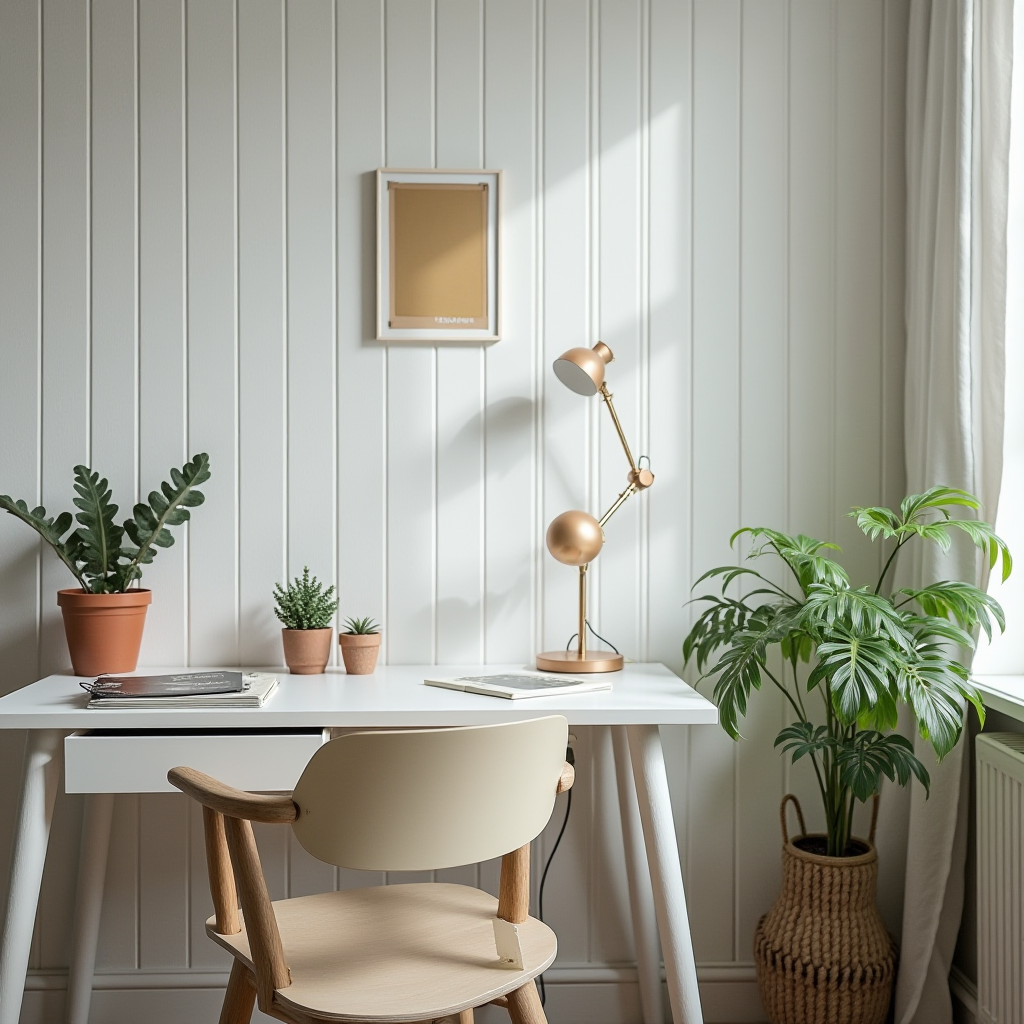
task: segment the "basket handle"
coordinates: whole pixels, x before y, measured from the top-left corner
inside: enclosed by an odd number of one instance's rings
[[[780,821],[784,845],[788,845],[790,840],[787,826],[786,813],[787,803],[792,802],[796,810],[801,830],[801,834],[806,835],[807,831],[804,818],[799,800],[794,794],[787,794],[782,800],[780,807]]]
[[[792,802],[796,810],[801,830],[801,834],[806,835],[807,831],[799,799],[793,794],[787,794],[783,799],[780,806],[780,821],[784,844],[789,844],[789,835],[787,826],[786,813],[787,803]],[[880,794],[874,793],[868,841],[874,845],[878,815]]]

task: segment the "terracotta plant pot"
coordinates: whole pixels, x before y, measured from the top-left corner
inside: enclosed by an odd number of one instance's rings
[[[381,640],[381,633],[369,634],[351,634],[343,633],[339,634],[339,641],[347,674],[359,675],[372,674],[376,666]]]
[[[331,640],[333,631],[331,627],[317,629],[282,629],[282,636],[285,660],[292,674],[323,674],[330,658]]]
[[[133,672],[137,666],[147,611],[153,595],[149,589],[130,590],[126,593],[90,594],[78,589],[65,589],[57,592],[57,602],[62,611],[66,636],[74,673],[83,676],[97,676],[102,674]]]
[[[770,911],[757,925],[754,946],[758,986],[764,1008],[772,1024],[882,1024],[886,1020],[896,973],[897,950],[876,908],[877,853],[873,844],[874,818],[869,840],[852,839],[855,856],[832,857],[808,851],[824,845],[822,835],[806,834],[789,839],[784,820],[786,801],[793,800],[804,825],[795,796],[787,796],[782,803],[784,847],[782,891]]]

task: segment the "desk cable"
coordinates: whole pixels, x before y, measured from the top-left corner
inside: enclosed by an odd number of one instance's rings
[[[544,890],[546,881],[553,859],[565,833],[571,811],[572,795],[573,791],[571,787],[566,793],[567,800],[564,818],[556,839],[547,858],[541,877],[538,896],[538,917],[540,921],[544,922]],[[537,979],[539,984],[541,1004],[543,1007],[546,1002],[546,990],[542,973]],[[575,759],[572,747],[568,745],[565,760],[574,767]]]
[[[602,642],[606,644],[617,654],[622,653],[612,643],[597,633],[590,624],[589,620],[585,620],[585,625],[592,635]],[[566,650],[569,650],[574,640],[578,637],[579,633],[574,633],[569,639],[566,646]]]

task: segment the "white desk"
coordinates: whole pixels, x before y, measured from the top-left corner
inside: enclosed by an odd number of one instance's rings
[[[645,1024],[658,1024],[662,1021],[658,942],[660,934],[673,1018],[676,1024],[701,1024],[702,1016],[659,724],[716,724],[718,710],[661,664],[631,665],[612,676],[612,691],[511,701],[425,686],[421,681],[428,672],[453,675],[479,671],[520,670],[522,666],[387,666],[367,678],[338,674],[297,677],[283,673],[279,690],[264,709],[136,710],[88,710],[79,677],[50,676],[0,699],[0,729],[28,729],[6,914],[0,944],[0,1024],[18,1024],[53,806],[64,763],[64,739],[69,733],[86,730],[157,730],[170,759],[186,750],[197,756],[197,736],[183,730],[277,730],[294,751],[294,737],[283,730],[317,730],[329,727],[437,727],[495,723],[557,713],[567,716],[571,726],[611,725]],[[69,791],[94,792],[87,803],[68,993],[68,1021],[85,1024],[88,1017],[113,791],[128,791],[107,781],[96,788],[80,769],[67,780]],[[262,740],[260,761],[264,763],[275,737]],[[247,783],[246,764],[239,764],[238,786]],[[255,774],[249,788],[265,788]],[[646,856],[650,877],[641,868]]]

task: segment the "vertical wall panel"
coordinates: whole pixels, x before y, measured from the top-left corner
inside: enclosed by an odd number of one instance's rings
[[[189,894],[191,869],[190,814],[189,801],[177,794],[150,794],[140,802],[139,826],[139,967],[144,970],[180,970],[189,967],[189,948],[191,936]]]
[[[91,298],[92,388],[90,400],[93,468],[108,479],[121,516],[128,515],[138,496],[138,356],[136,284],[137,196],[136,133],[136,10],[134,0],[93,0],[91,30],[92,108],[91,129]]]
[[[879,458],[881,464],[883,503],[891,507],[900,501],[905,492],[902,408],[905,332],[904,310],[905,250],[904,190],[905,62],[909,8],[908,0],[891,0],[885,4],[883,34],[884,68],[882,173],[883,177],[881,253],[879,257],[882,293],[882,431]],[[901,934],[904,876],[910,807],[910,790],[888,785],[884,792],[877,843],[880,862],[878,900],[887,926],[898,941]]]
[[[134,795],[119,795],[115,800],[98,944],[96,967],[99,972],[139,968],[138,928],[139,862],[137,842],[140,824],[140,803],[144,798]]]
[[[629,0],[604,0],[593,9],[599,21],[597,48],[600,74],[596,83],[599,181],[599,195],[593,198],[593,214],[600,226],[597,242],[597,266],[591,269],[598,318],[588,345],[603,339],[617,357],[608,370],[609,387],[635,458],[642,454],[641,405],[643,303],[642,204],[648,185],[642,174],[644,84],[648,70],[642,5]],[[630,925],[620,841],[608,840],[621,835],[609,729],[589,729],[590,755],[584,770],[591,781],[590,834],[589,959],[613,962],[631,958]],[[592,591],[588,613],[598,632],[627,657],[642,661],[638,560],[644,499],[633,498],[617,511],[606,527],[607,544],[590,571]],[[571,397],[594,406],[598,421],[598,473],[593,496],[601,515],[627,483],[628,464],[607,411],[600,400]],[[595,649],[608,647],[591,635],[587,640]]]
[[[384,164],[384,47],[383,0],[355,0],[336,6],[337,171],[338,461],[338,537],[340,617],[371,615],[380,622],[384,617],[386,551],[386,350],[375,342],[375,276],[372,255],[375,251],[375,168]]]
[[[789,395],[789,488],[789,531],[827,540],[838,517],[834,504],[833,478],[836,472],[834,441],[836,307],[835,302],[836,197],[835,136],[836,99],[835,88],[835,5],[801,0],[790,0],[789,119]],[[788,786],[807,807],[816,808],[821,799],[807,759],[787,770]]]
[[[238,664],[238,387],[236,125],[236,10],[231,0],[188,1],[187,9],[188,385],[188,453],[208,452],[211,462],[211,479],[203,488],[208,502],[194,513],[201,526],[190,531],[189,568],[190,590],[190,659],[193,664]]]
[[[339,587],[342,614],[383,619],[387,659],[397,662],[529,662],[537,650],[562,646],[575,628],[576,571],[553,562],[542,541],[549,519],[570,507],[602,512],[625,483],[625,461],[601,403],[571,394],[554,379],[550,362],[566,348],[606,340],[618,355],[607,376],[635,454],[649,452],[656,486],[617,513],[592,576],[591,620],[628,655],[679,665],[692,579],[709,566],[738,557],[725,543],[736,525],[766,523],[843,539],[865,572],[878,560],[841,517],[848,503],[901,496],[903,88],[907,0],[313,0],[95,0],[79,7],[17,0],[0,6],[0,269],[1,395],[0,491],[69,508],[71,466],[93,459],[125,507],[200,449],[214,460],[207,502],[145,574],[154,593],[143,653],[144,664],[276,663],[282,653],[269,590],[304,564]],[[492,347],[381,345],[374,339],[375,167],[493,167],[504,171],[503,339]],[[754,703],[739,747],[713,729],[663,730],[699,958],[746,968],[751,930],[777,889],[775,807],[789,784],[817,808],[806,772],[789,772],[770,744],[789,712],[766,690]],[[209,904],[196,809],[177,797],[118,799],[100,950],[101,971],[222,970],[224,958],[202,933]],[[544,912],[560,935],[560,962],[623,963],[632,953],[607,732],[579,729],[573,816],[550,875]],[[0,641],[5,689],[68,663],[52,592],[69,581],[17,523],[0,521]],[[80,803],[60,801],[33,964],[66,963]],[[277,830],[258,837],[274,896],[380,882],[379,876],[320,866]],[[886,792],[880,889],[898,924],[904,793]],[[536,883],[565,811],[563,799],[535,848]],[[494,888],[494,863],[444,874]],[[13,738],[4,747],[13,772],[20,752]]]
[[[6,185],[0,192],[0,260],[0,344],[5,370],[0,376],[0,435],[4,436],[0,492],[35,505],[39,499],[40,331],[40,186],[41,180],[39,126],[39,8],[30,0],[0,6],[0,137],[6,141],[0,149],[0,177]],[[3,691],[25,683],[38,674],[37,656],[38,572],[40,545],[24,525],[5,515],[0,518],[0,577],[5,581],[0,590],[0,660],[4,666]]]
[[[40,213],[41,209],[40,98],[40,5],[32,0],[0,5],[0,137],[7,141],[0,149],[0,228],[0,340],[5,372],[0,377],[0,492],[34,505],[38,502],[40,483]],[[40,543],[23,525],[7,515],[0,516],[0,648],[0,661],[5,667],[0,680],[0,694],[15,689],[38,675],[38,639]],[[11,782],[0,799],[0,878],[8,877],[11,836],[18,798],[14,783],[20,776],[25,734],[19,731],[0,735],[0,769]]]
[[[593,345],[591,314],[591,203],[593,199],[595,169],[590,165],[592,108],[591,51],[593,9],[580,0],[544,5],[543,182],[544,197],[542,358],[538,370],[538,391],[542,404],[541,466],[542,530],[558,514],[571,509],[590,511],[589,442],[590,402],[561,385],[550,370],[552,361],[570,347]],[[577,569],[555,562],[542,546],[540,556],[543,620],[539,648],[543,650],[563,648],[576,629]]]
[[[57,3],[42,5],[43,58],[42,127],[42,404],[41,499],[50,514],[72,508],[72,466],[91,459],[90,437],[91,347],[90,324],[90,200],[89,177],[90,8],[83,4],[69,10]],[[56,852],[78,842],[80,803],[58,795],[37,935],[36,963],[45,966],[66,962],[68,909],[74,890],[74,861]],[[54,592],[77,584],[51,552],[42,552],[40,668],[44,673],[68,669],[69,660]]]
[[[693,370],[696,386],[693,393],[693,508],[692,539],[695,575],[736,558],[728,546],[728,537],[740,524],[740,432],[744,410],[740,410],[740,101],[741,8],[738,1],[696,0],[694,8],[693,245],[698,257],[693,264]],[[691,912],[696,920],[695,951],[700,959],[723,960],[733,956],[735,896],[732,886],[735,852],[735,746],[720,730],[691,729],[690,767],[707,773],[708,784],[691,790],[692,812],[703,824],[690,838],[690,873],[707,879],[708,885],[694,887]]]
[[[692,4],[673,0],[652,0],[650,7],[650,254],[649,331],[650,455],[656,482],[648,494],[650,571],[648,628],[650,640],[647,656],[681,670],[681,635],[688,616],[685,607],[693,574],[692,545],[692,241]],[[685,884],[692,885],[695,877],[690,869],[689,727],[666,727],[662,729]]]
[[[293,577],[306,565],[325,583],[333,582],[336,517],[334,513],[335,420],[334,257],[334,38],[333,5],[325,0],[287,6],[287,23],[288,347],[288,570]]]
[[[490,662],[505,663],[528,659],[536,647],[534,590],[537,555],[547,558],[538,517],[535,473],[537,356],[542,336],[538,330],[538,250],[544,215],[537,177],[541,124],[537,107],[537,78],[543,45],[536,6],[513,0],[486,0],[484,15],[484,120],[492,128],[484,137],[484,164],[504,171],[503,252],[503,341],[485,351],[486,405],[484,416],[486,478],[485,495],[485,598],[484,659]]]
[[[384,641],[388,661],[395,663],[433,663],[436,655],[436,395],[436,348],[397,344],[389,346],[387,356],[387,463],[388,485],[387,602]],[[386,59],[386,165],[393,167],[432,167],[435,161],[435,26],[433,5],[410,0],[385,0]]]
[[[882,500],[882,477],[878,456],[882,432],[882,309],[881,252],[883,180],[883,8],[880,0],[837,8],[836,99],[836,316],[835,463],[841,470],[833,480],[836,523],[830,538],[841,544],[858,583],[874,585],[881,567],[882,543],[871,543],[845,514],[854,505],[874,505]]]
[[[437,347],[437,525],[436,661],[443,664],[473,664],[483,661],[483,572],[484,432],[484,349],[454,345]],[[445,168],[475,168],[483,165],[483,0],[437,0],[436,164]]]
[[[187,450],[186,252],[185,111],[185,1],[139,0],[139,57],[138,78],[139,100],[138,154],[139,166],[139,447],[140,487],[146,494],[166,479],[171,466],[181,466],[190,454]],[[148,615],[141,656],[143,664],[170,665],[188,663],[188,549],[191,525],[177,531],[174,547],[160,551],[154,563],[146,568],[144,582],[155,594]],[[200,508],[196,513],[197,522],[210,508]]]
[[[787,291],[787,182],[788,162],[787,69],[788,20],[785,0],[766,3],[744,3],[742,15],[741,243],[740,318],[741,401],[740,428],[741,450],[740,525],[785,527],[788,515],[786,476],[788,376],[786,353],[788,318]],[[744,741],[736,748],[736,891],[734,958],[746,959],[756,922],[777,893],[777,878],[760,866],[774,861],[779,844],[777,806],[784,765],[772,745],[780,725],[792,721],[792,711],[770,682],[752,700],[753,712],[743,724]],[[757,568],[777,583],[789,585],[779,566],[764,558]]]
[[[642,66],[641,6],[631,0],[603,0],[595,10],[600,20],[599,142],[600,192],[597,211],[599,225],[599,266],[593,270],[599,315],[590,344],[602,339],[617,357],[608,370],[609,389],[635,458],[643,454],[641,424],[642,323],[641,298],[641,203],[646,184],[641,175],[642,122],[641,87],[647,68]],[[640,540],[639,527],[645,499],[633,497],[617,511],[606,527],[606,546],[594,564],[598,574],[591,610],[598,631],[628,657],[641,661],[637,563]],[[610,417],[597,397],[590,403],[598,408],[600,442],[599,473],[595,496],[600,515],[626,486],[629,467]],[[606,646],[590,637],[594,647]]]
[[[52,514],[72,507],[72,466],[91,459],[89,424],[91,383],[89,197],[89,7],[82,4],[69,11],[57,3],[45,3],[42,16],[43,46],[42,139],[42,406],[42,501]],[[70,665],[54,595],[55,590],[76,585],[63,564],[44,551],[42,581],[41,671],[48,672],[62,670]]]
[[[286,308],[285,201],[284,10],[282,0],[256,0],[238,7],[238,191],[239,383],[239,491],[240,657],[246,664],[276,664],[281,660],[280,623],[273,614],[271,594],[275,583],[285,579],[288,568],[284,559],[286,535],[288,409],[285,312]],[[313,569],[330,580],[332,571],[328,563]],[[328,395],[332,383],[325,373]]]
[[[789,404],[789,436],[791,529],[824,539],[832,522],[833,434],[831,410],[834,403],[835,163],[834,6],[806,0],[791,0],[789,77],[790,81],[790,226],[790,332],[789,341],[790,393],[801,398]]]
[[[591,73],[596,26],[592,19],[596,9],[578,0],[544,6],[543,181],[544,194],[543,277],[543,357],[538,368],[538,390],[543,402],[541,488],[544,530],[553,517],[572,508],[589,510],[590,412],[591,402],[560,385],[550,369],[552,361],[570,346],[593,345],[591,311],[591,256],[592,208],[595,192],[594,168],[590,163],[595,96]],[[570,962],[588,958],[591,867],[589,840],[591,812],[589,791],[581,790],[574,795],[573,819],[551,871],[546,907],[549,920],[558,922],[561,956]],[[540,555],[543,621],[540,650],[562,648],[576,628],[577,569],[556,562],[542,545]],[[580,762],[588,765],[592,730],[580,730]],[[550,848],[551,836],[541,843],[542,856]]]

